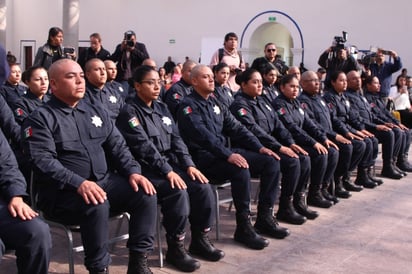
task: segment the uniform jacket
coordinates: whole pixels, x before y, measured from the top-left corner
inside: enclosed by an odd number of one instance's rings
[[[273,102],[273,106],[277,113],[279,118],[292,135],[294,139],[299,145],[310,146],[312,147],[315,143],[319,142],[323,143],[327,140],[326,132],[325,132],[313,122],[301,107],[300,102],[296,99],[289,99],[282,94],[280,94]]]
[[[14,109],[13,109],[15,120],[21,125],[25,118],[38,107],[45,103],[49,100],[50,96],[49,94],[44,95],[43,99],[40,99],[29,90],[28,91],[28,92],[17,101],[14,105]]]
[[[230,107],[230,110],[234,116],[256,136],[264,146],[278,152],[282,145],[289,146],[295,143],[289,131],[283,126],[282,122],[278,119],[277,114],[273,108],[265,99],[260,96],[254,98],[240,91],[235,96],[235,100]]]
[[[218,158],[226,160],[233,153],[228,144],[229,137],[234,143],[242,145],[242,148],[257,152],[263,147],[259,140],[238,121],[233,116],[227,108],[223,106],[210,95],[206,100],[195,91],[184,98],[179,108],[177,115],[178,124],[181,135],[188,147],[191,154],[196,162],[200,159],[209,159]]]
[[[173,170],[169,162],[180,165],[184,171],[191,166],[195,166],[188,151],[187,147],[180,136],[179,131],[167,107],[164,103],[157,101],[152,101],[152,107],[147,106],[137,95],[130,104],[125,105],[118,118],[116,124],[119,129],[125,138],[127,143],[136,159],[143,165],[155,171],[159,171],[163,176]]]
[[[111,118],[115,121],[121,110],[124,104],[124,101],[121,95],[115,91],[109,88],[105,85],[101,90],[89,83],[86,84],[87,89],[85,95],[85,99],[89,101],[90,103],[95,104],[102,104],[103,108],[107,110]]]
[[[44,177],[43,183],[49,183],[60,189],[77,189],[84,180],[95,180],[101,187],[105,182],[109,174],[109,163],[123,176],[128,176],[133,173],[140,173],[140,166],[133,158],[124,140],[105,110],[98,105],[93,105],[84,100],[80,101],[74,109],[70,107],[52,95],[49,102],[38,108],[23,122],[22,131],[23,144],[24,150],[34,166]],[[106,161],[110,156],[111,162]]]

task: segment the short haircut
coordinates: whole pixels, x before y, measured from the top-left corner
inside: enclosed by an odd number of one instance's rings
[[[100,43],[101,41],[101,37],[99,33],[92,33],[90,36],[90,38],[96,38]]]
[[[233,32],[230,32],[226,34],[224,38],[224,40],[226,43],[229,39],[234,37],[235,38],[238,40],[238,36]]]

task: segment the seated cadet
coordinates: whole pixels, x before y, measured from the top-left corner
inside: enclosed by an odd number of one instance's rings
[[[367,169],[373,166],[378,153],[378,141],[374,136],[374,135],[364,128],[363,122],[357,117],[351,109],[349,101],[344,93],[347,87],[347,81],[346,74],[341,71],[337,71],[330,74],[331,88],[325,94],[323,97],[332,111],[335,113],[337,118],[344,123],[350,131],[345,137],[363,140],[366,146],[364,155],[358,166],[358,180],[354,183],[369,188],[373,188],[377,186],[377,182],[372,181],[367,174]],[[340,187],[343,193],[345,189],[342,184],[341,180],[350,180],[348,175],[341,178],[336,178],[336,188]],[[389,163],[384,163],[386,169]],[[401,174],[397,173],[399,177]],[[393,169],[390,165],[389,168]]]
[[[38,66],[31,67],[23,73],[24,77],[23,81],[28,87],[27,93],[15,102],[13,106],[15,119],[21,125],[24,119],[32,112],[38,107],[49,100],[49,95],[47,94],[49,86],[48,74],[46,70],[42,67]]]
[[[400,136],[402,134],[405,141],[404,142],[401,148],[397,158],[396,165],[399,169],[405,171],[409,171],[411,167],[408,161],[408,156],[411,140],[410,129],[402,123],[395,118],[393,116],[387,109],[385,104],[379,93],[381,87],[379,83],[379,79],[375,76],[371,77],[366,77],[365,82],[365,86],[364,95],[371,107],[371,111],[383,121],[384,121],[386,126],[390,127],[394,132]]]
[[[335,171],[334,178],[340,178],[357,167],[363,156],[365,149],[365,145],[363,141],[354,139],[352,141],[345,137],[349,131],[344,123],[339,120],[329,108],[321,97],[320,94],[320,82],[317,74],[313,71],[307,71],[302,74],[301,85],[303,90],[301,95],[298,98],[301,103],[302,109],[307,113],[309,117],[325,130],[326,133],[329,138],[334,141],[339,148],[339,158],[337,167]],[[334,191],[334,180],[333,179],[329,182],[324,182],[322,192],[324,197],[335,202],[337,201],[336,195],[347,199],[350,193],[346,191],[344,192],[338,187]],[[344,181],[344,186],[346,190],[355,191],[360,191],[364,188],[353,184],[349,181]],[[337,133],[336,131],[342,132],[342,134]]]
[[[127,211],[130,215],[128,247],[130,251],[128,273],[152,273],[147,264],[147,253],[153,250],[153,246],[157,207],[156,191],[151,183],[140,174],[140,166],[133,158],[121,134],[114,125],[107,112],[99,105],[93,105],[83,99],[85,92],[84,74],[79,64],[69,59],[62,59],[53,63],[49,70],[50,83],[53,93],[50,101],[41,106],[24,121],[22,126],[24,151],[31,161],[38,178],[37,182],[38,194],[38,207],[50,218],[63,224],[79,224],[85,255],[84,264],[90,273],[108,273],[108,267],[111,261],[108,250],[109,214]],[[109,164],[116,168],[116,173],[109,171]],[[106,161],[110,156],[111,162]]]
[[[136,69],[133,76],[135,89],[137,94],[121,111],[116,124],[125,138],[134,156],[142,165],[142,174],[148,178],[155,186],[163,215],[163,223],[166,229],[168,246],[166,260],[182,271],[190,272],[199,268],[200,264],[189,255],[184,248],[185,230],[188,215],[190,220],[192,236],[189,251],[192,255],[197,255],[212,261],[217,261],[224,257],[223,251],[214,248],[207,236],[214,219],[214,198],[212,190],[208,184],[207,178],[195,167],[187,148],[180,136],[176,125],[166,105],[157,100],[160,92],[160,80],[158,72],[150,66],[141,66]]]
[[[270,64],[263,68],[263,69],[261,73],[263,79],[263,83],[262,98],[263,96],[267,100],[269,104],[272,104],[273,100],[279,95],[279,92],[277,86],[278,75],[279,73],[277,69],[271,65]]]
[[[306,217],[312,219],[318,216],[315,212],[308,210],[303,201],[296,203],[297,207],[296,210],[293,202],[294,198],[300,201],[301,193],[305,191],[308,183],[310,172],[310,159],[306,151],[296,144],[291,135],[277,117],[276,113],[268,102],[261,96],[262,92],[262,78],[259,72],[254,69],[247,69],[236,77],[237,84],[241,87],[235,96],[235,100],[230,107],[232,114],[256,136],[263,145],[278,153],[281,159],[280,164],[282,175],[279,208],[276,216],[280,220],[293,224],[302,224],[306,221]]]
[[[176,114],[180,104],[184,97],[190,94],[192,90],[191,83],[191,71],[196,64],[193,60],[187,60],[183,65],[182,72],[181,70],[182,75],[180,80],[172,85],[165,94],[162,99],[168,106],[170,112],[173,116],[176,121]]]
[[[221,102],[223,104],[228,108],[233,101],[234,100],[233,96],[233,92],[228,86],[228,80],[230,73],[230,67],[225,63],[219,63],[213,67],[213,71],[215,76],[215,89],[214,93],[213,93],[217,100]]]
[[[22,75],[21,70],[19,65],[15,63],[11,64],[10,63],[10,68],[8,77],[5,83],[1,82],[0,83],[0,94],[3,96],[10,108],[13,108],[13,104],[26,93],[27,90],[25,86],[20,84]]]
[[[103,61],[97,58],[93,58],[86,63],[85,70],[85,74],[87,81],[85,98],[92,104],[99,104],[103,106],[109,114],[111,119],[115,121],[120,111],[124,104],[124,100],[119,93],[111,89],[106,86],[107,77],[106,68]]]
[[[296,99],[298,95],[300,86],[297,77],[293,74],[289,74],[282,77],[280,84],[281,93],[272,103],[285,127],[289,130],[298,144],[302,146],[305,151],[307,151],[311,159],[311,177],[308,194],[307,203],[311,205],[324,208],[328,208],[334,205],[332,201],[325,199],[322,193],[322,184],[331,180],[337,165],[339,155],[337,146],[332,141],[328,139],[324,130],[313,122],[300,106],[300,102]]]
[[[384,163],[391,161],[395,169],[400,173],[406,176],[403,170],[398,169],[395,164],[399,154],[406,141],[405,137],[402,132],[391,128],[385,121],[374,115],[371,109],[371,107],[366,98],[361,94],[362,90],[362,81],[360,75],[357,71],[351,71],[347,73],[348,87],[345,93],[351,104],[351,111],[354,111],[356,116],[358,116],[362,121],[366,129],[375,135],[375,136],[382,145],[382,158]],[[412,169],[408,170],[412,172]]]
[[[31,274],[47,274],[49,265],[51,247],[52,247],[49,227],[39,218],[37,213],[28,206],[25,201],[28,195],[26,192],[26,182],[17,165],[15,157],[2,131],[0,130],[0,196],[0,261],[4,251],[3,248],[15,250],[18,273]],[[1,242],[5,243],[2,249]]]
[[[191,71],[191,81],[193,88],[193,92],[184,98],[177,113],[178,123],[181,135],[186,143],[196,165],[209,179],[217,181],[230,180],[232,195],[236,211],[236,230],[234,236],[235,241],[239,242],[253,249],[262,249],[269,245],[269,241],[260,236],[256,232],[279,238],[283,238],[289,235],[289,230],[280,227],[272,214],[279,182],[279,157],[274,152],[263,146],[255,136],[233,117],[227,108],[223,106],[211,96],[214,90],[214,78],[211,69],[204,65],[197,65]],[[254,231],[250,221],[250,183],[251,175],[260,177],[260,188],[257,218]],[[228,138],[242,147],[228,147]]]
[[[117,73],[117,68],[115,63],[111,60],[105,60],[104,62],[106,70],[107,77],[106,84],[107,88],[117,92],[119,94],[120,94],[124,101],[125,101],[128,95],[128,91],[124,89],[122,84],[116,81]]]

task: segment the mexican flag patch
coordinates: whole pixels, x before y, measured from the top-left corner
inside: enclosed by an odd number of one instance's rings
[[[31,137],[32,135],[32,129],[30,126],[24,129],[24,137],[27,138]]]
[[[188,106],[184,108],[183,111],[184,114],[187,115],[193,112],[192,111],[192,110],[190,106]]]
[[[247,113],[246,109],[242,108],[237,111],[237,112],[240,117],[247,115]]]
[[[138,119],[136,118],[138,117],[132,117],[132,118],[128,120],[129,125],[131,128],[135,128],[136,127],[140,125],[138,124],[140,124]]]
[[[15,111],[15,115],[18,117],[23,116],[24,112],[21,108],[17,108]]]
[[[277,112],[279,115],[283,115],[287,113],[286,112],[285,108],[281,107],[283,108],[278,109]]]

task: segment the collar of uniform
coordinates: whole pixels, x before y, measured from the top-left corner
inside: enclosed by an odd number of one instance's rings
[[[255,104],[256,104],[257,100],[257,98],[253,98],[253,97],[245,93],[241,90],[240,90],[236,93],[240,94],[238,95],[241,96]]]
[[[57,98],[56,96],[52,95],[51,99],[50,99],[49,103],[57,107],[62,111],[67,114],[68,114],[72,113],[74,109],[84,112],[86,111],[86,108],[84,100],[82,99],[79,101],[75,108],[73,108],[69,106],[65,103]]]
[[[29,90],[27,90],[27,93],[23,96],[31,100],[41,100],[36,96],[38,95],[36,95]],[[47,95],[46,93],[43,98]]]
[[[208,103],[209,99],[206,99],[204,98],[200,95],[194,90],[193,91],[189,96],[193,96],[194,99],[199,102],[203,104],[204,105],[206,105]]]
[[[138,96],[135,96],[133,100],[136,105],[145,112],[149,114],[150,114],[157,109],[157,103],[154,99],[152,102],[152,107],[147,106]]]
[[[86,83],[86,88],[95,94],[103,91],[104,92],[106,93],[108,91],[104,88],[106,88],[106,85],[103,85],[105,86],[101,89],[100,89],[93,85],[89,82]]]

